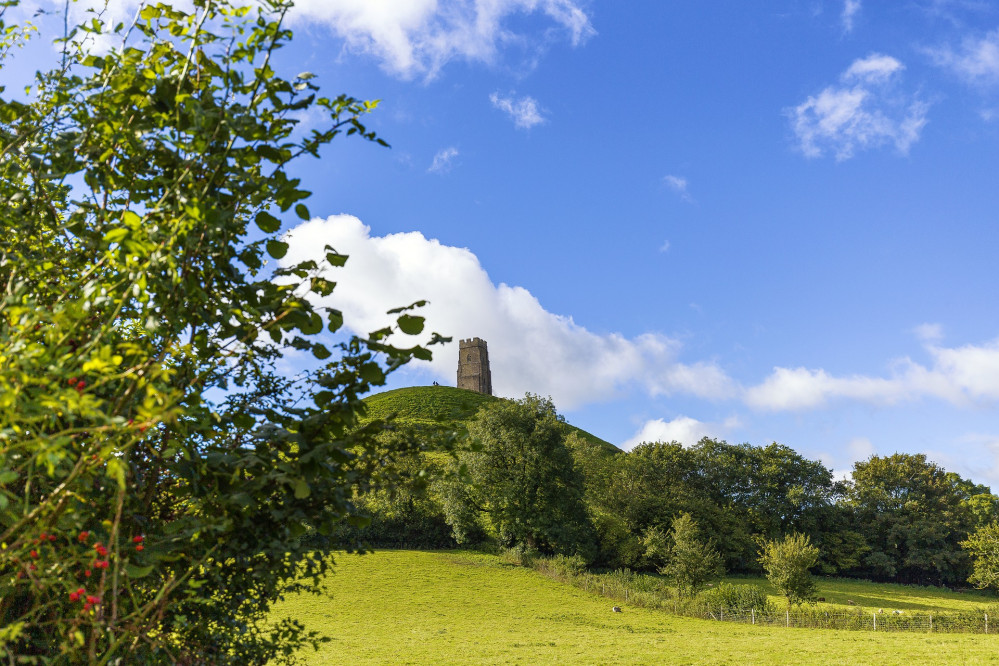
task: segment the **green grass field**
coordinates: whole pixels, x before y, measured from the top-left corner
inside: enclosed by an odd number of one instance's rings
[[[305,595],[286,600],[275,609],[275,616],[293,616],[310,628],[325,632],[334,639],[319,652],[302,653],[310,664],[450,664],[459,663],[508,664],[827,664],[968,664],[999,663],[999,636],[960,634],[878,633],[761,627],[684,618],[622,604],[623,613],[611,613],[612,601],[546,578],[532,570],[505,564],[498,557],[466,552],[381,551],[367,556],[337,554],[336,572],[327,579],[324,596]],[[820,580],[819,593],[829,599],[864,597],[891,602],[884,606],[950,609],[964,608],[963,604],[979,605],[988,598],[899,586],[882,586],[838,580]]]
[[[480,394],[473,391],[445,386],[415,386],[387,391],[369,396],[364,399],[368,419],[384,418],[396,413],[398,422],[408,425],[419,426],[462,424],[473,418],[482,405],[502,399],[497,397]],[[617,447],[590,433],[569,424],[569,429],[577,433],[585,440],[599,445],[610,453],[620,452]]]

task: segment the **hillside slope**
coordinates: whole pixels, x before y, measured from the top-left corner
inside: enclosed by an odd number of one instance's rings
[[[446,386],[419,386],[391,390],[365,397],[368,419],[386,418],[395,413],[400,423],[417,426],[442,425],[464,425],[473,418],[480,407],[486,404],[505,399],[481,394],[472,391]],[[615,453],[621,451],[612,444],[568,423],[570,429],[586,440],[601,447],[609,453]]]

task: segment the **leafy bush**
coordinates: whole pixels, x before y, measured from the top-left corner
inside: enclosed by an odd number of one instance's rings
[[[722,582],[717,587],[702,591],[698,596],[698,600],[710,608],[715,609],[722,608],[726,610],[740,610],[747,611],[752,609],[759,613],[768,614],[775,610],[764,588],[757,585],[731,584]]]
[[[430,358],[427,348],[398,349],[385,342],[396,331],[418,334],[424,319],[403,310],[395,312],[395,325],[328,350],[317,336],[341,328],[342,313],[313,304],[334,291],[333,274],[348,259],[330,248],[314,261],[278,263],[290,249],[280,236],[283,213],[309,220],[306,192],[286,168],[299,155],[314,155],[340,133],[380,142],[359,121],[375,104],[346,97],[321,97],[310,73],[282,79],[271,56],[292,38],[285,26],[287,0],[263,0],[253,9],[220,0],[195,3],[190,14],[168,4],[142,5],[133,22],[111,27],[96,13],[57,42],[63,52],[57,70],[37,75],[27,101],[0,97],[0,285],[0,628],[0,651],[10,663],[262,664],[290,658],[301,645],[318,641],[294,618],[272,619],[269,609],[284,593],[313,590],[331,563],[302,539],[312,528],[324,536],[356,511],[350,499],[369,488],[386,452],[376,438],[384,422],[361,423],[363,395],[412,357]],[[308,352],[326,366],[290,381],[274,368],[289,349]],[[8,23],[17,0],[0,0],[0,66],[23,31]],[[94,39],[117,45],[97,56],[85,51]],[[296,126],[302,116],[316,119],[316,131],[302,132]]]

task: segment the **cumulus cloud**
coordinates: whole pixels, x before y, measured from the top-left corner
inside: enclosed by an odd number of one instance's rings
[[[738,425],[736,419],[729,419],[720,424],[707,423],[685,416],[680,416],[670,421],[662,419],[649,420],[628,440],[621,446],[625,450],[630,450],[642,443],[675,441],[685,446],[692,446],[705,437],[723,439],[726,433]]]
[[[456,147],[447,147],[437,152],[434,157],[432,163],[428,169],[430,173],[444,174],[451,170],[453,160],[460,154]]]
[[[844,31],[848,33],[853,31],[854,25],[854,19],[861,9],[861,0],[845,0],[843,9],[841,15],[842,24]]]
[[[903,155],[918,138],[927,121],[928,106],[914,96],[899,92],[897,82],[904,67],[896,58],[880,54],[873,54],[856,61],[841,75],[839,83],[828,87],[796,107],[784,111],[789,118],[800,150],[808,157],[819,157],[831,152],[839,161],[851,158],[857,151],[876,148],[890,143]]]
[[[736,393],[730,378],[714,362],[680,362],[681,343],[656,332],[629,338],[616,333],[597,334],[575,323],[572,318],[548,312],[530,292],[521,287],[494,283],[470,250],[446,245],[415,232],[372,237],[370,229],[354,216],[339,215],[304,223],[289,232],[285,239],[291,246],[282,264],[317,258],[317,252],[327,244],[350,256],[346,266],[331,275],[339,283],[334,294],[322,303],[342,310],[347,327],[362,334],[391,322],[385,311],[423,298],[430,301],[421,314],[427,317],[428,328],[455,338],[446,348],[437,348],[434,360],[426,367],[445,384],[455,382],[457,340],[477,336],[488,341],[495,393],[516,397],[528,391],[552,396],[559,408],[567,411],[587,403],[609,399],[634,386],[651,394],[687,394],[711,399],[730,397]]]
[[[763,382],[746,390],[744,396],[746,403],[755,408],[778,411],[820,408],[837,399],[849,399],[879,404],[890,404],[927,397],[942,399],[956,405],[989,404],[999,401],[999,339],[980,345],[969,345],[953,348],[940,347],[928,340],[923,343],[933,362],[929,365],[922,365],[907,358],[897,360],[889,377],[856,376],[836,377],[821,369],[791,368],[778,368]]]
[[[502,48],[511,44],[551,40],[552,33],[561,33],[575,46],[583,42],[595,33],[588,16],[574,0],[296,0],[294,17],[322,23],[330,27],[353,51],[369,54],[379,59],[386,70],[406,78],[421,75],[433,78],[448,61],[459,59],[489,63],[494,61]],[[541,14],[556,26],[556,30],[546,29],[532,35],[517,31],[510,26],[519,16]]]
[[[379,60],[385,70],[404,78],[419,76],[433,78],[449,61],[456,60],[490,63],[495,61],[502,50],[515,44],[534,52],[556,39],[566,39],[574,46],[580,45],[596,33],[587,14],[575,0],[297,0],[289,16],[293,22],[317,24],[327,27],[344,42],[348,51],[368,54]],[[70,4],[70,18],[75,21],[92,16],[89,11],[99,11],[107,23],[113,25],[120,21],[131,22],[140,0],[81,0]],[[521,18],[529,15],[543,15],[547,25],[531,32],[514,29],[510,24],[525,25]],[[108,38],[87,36],[97,42],[92,48],[101,52],[118,43]],[[191,0],[173,0],[171,4],[189,12],[192,7]],[[53,0],[43,0],[43,4],[63,6]]]
[[[528,95],[518,99],[513,95],[505,97],[494,92],[488,97],[494,107],[506,113],[513,121],[516,127],[522,129],[528,129],[546,121],[542,115],[536,100]]]
[[[981,37],[967,37],[958,49],[947,47],[931,50],[930,54],[937,65],[951,70],[968,83],[982,85],[999,83],[999,28]]]

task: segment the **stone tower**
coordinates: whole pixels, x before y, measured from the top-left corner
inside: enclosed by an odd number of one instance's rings
[[[487,343],[479,338],[474,338],[459,341],[459,359],[457,374],[457,388],[467,389],[488,395],[492,395],[491,375],[488,356]]]

